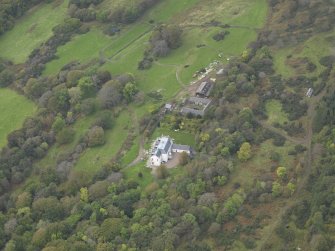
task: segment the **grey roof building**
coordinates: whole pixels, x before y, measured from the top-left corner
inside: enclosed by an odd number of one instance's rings
[[[172,151],[175,152],[186,152],[190,153],[191,151],[191,147],[188,145],[173,144],[172,147]]]
[[[213,84],[209,81],[208,80],[203,82],[202,82],[198,88],[196,92],[196,95],[202,97],[207,97],[209,96],[211,91],[213,87]]]
[[[195,97],[192,97],[188,99],[185,105],[181,110],[181,113],[186,114],[191,114],[197,116],[204,116],[206,111],[210,105],[212,101],[211,99]]]

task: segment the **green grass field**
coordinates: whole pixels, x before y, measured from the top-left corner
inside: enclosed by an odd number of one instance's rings
[[[63,1],[59,0],[54,2],[53,4],[41,4],[35,7],[27,13],[20,19],[16,23],[13,29],[0,36],[0,55],[5,58],[11,60],[15,63],[23,63],[32,51],[49,38],[52,34],[52,28],[58,24],[66,17],[68,0]]]
[[[215,42],[211,37],[220,30],[216,28],[203,29],[197,28],[185,29],[183,46],[172,53],[166,58],[162,59],[148,71],[137,71],[137,64],[142,58],[150,33],[146,33],[153,28],[147,21],[152,20],[156,22],[180,22],[187,27],[188,23],[183,19],[185,15],[179,15],[179,13],[191,13],[189,18],[192,18],[192,12],[200,11],[207,8],[207,1],[191,0],[168,0],[158,4],[152,9],[138,22],[123,29],[119,35],[110,38],[105,36],[94,29],[87,34],[76,37],[70,42],[58,49],[57,56],[60,58],[47,64],[44,75],[53,74],[57,73],[61,67],[73,60],[78,60],[81,62],[86,62],[93,58],[98,57],[100,50],[108,60],[103,68],[111,71],[116,74],[125,72],[125,69],[134,74],[138,80],[140,88],[146,92],[157,89],[163,90],[166,98],[172,97],[178,91],[180,84],[177,80],[176,75],[178,70],[180,76],[179,77],[182,83],[188,83],[195,71],[207,65],[212,61],[218,59],[218,54],[221,52],[228,56],[240,54],[246,47],[248,43],[256,38],[256,33],[254,29],[260,27],[264,21],[267,10],[265,0],[260,0],[250,3],[244,0],[239,0],[235,5],[239,6],[239,14],[234,13],[237,11],[223,8],[231,5],[231,1],[220,1],[216,0],[217,4],[221,6],[223,13],[219,12],[216,14],[222,22],[229,20],[228,23],[240,26],[246,26],[246,28],[231,28],[231,34],[221,43]],[[207,46],[200,49],[195,48],[200,43],[205,43]],[[183,67],[185,64],[191,65],[187,69]],[[202,22],[209,21],[205,16]],[[102,6],[107,6],[108,2],[102,4]]]
[[[260,145],[259,149],[255,149],[257,150],[257,154],[250,160],[250,165],[254,167],[254,171],[263,172],[262,170],[267,170],[267,171],[271,168],[271,164],[272,162],[270,158],[272,152],[276,152],[280,154],[281,158],[278,165],[286,167],[288,169],[292,168],[293,162],[294,157],[293,157],[287,153],[293,148],[294,144],[290,142],[286,141],[285,145],[280,147],[277,147],[272,144],[272,140],[267,140]]]
[[[93,29],[85,34],[76,36],[69,42],[65,45],[58,48],[56,55],[58,58],[52,61],[46,65],[46,69],[44,70],[43,75],[55,74],[65,65],[70,62],[77,60],[82,63],[85,63],[95,58],[99,58],[99,51],[106,47],[110,42],[110,38],[102,33],[101,30]]]
[[[306,71],[304,74],[308,76],[316,76],[322,72],[326,68],[319,63],[319,59],[325,56],[331,55],[335,49],[334,45],[331,44],[327,39],[328,37],[335,36],[335,31],[323,33],[316,36],[312,37],[303,43],[301,43],[296,46],[290,48],[286,48],[278,50],[274,55],[274,67],[277,73],[281,74],[285,77],[289,77],[296,74],[295,69],[290,66],[287,62],[288,57],[290,56],[293,58],[302,58],[307,57],[310,61],[316,65],[316,70],[310,73]]]
[[[259,0],[252,4],[247,4],[247,10],[242,11],[242,14],[230,19],[230,23],[236,22],[238,26],[246,26],[251,28],[234,28],[230,29],[230,34],[223,42],[217,42],[212,39],[213,35],[221,30],[217,27],[184,29],[183,42],[181,47],[171,52],[168,57],[159,59],[159,61],[154,63],[151,69],[144,71],[137,70],[137,64],[142,58],[149,36],[149,34],[142,37],[132,44],[110,61],[106,62],[103,68],[115,73],[123,73],[125,69],[135,75],[141,90],[148,92],[154,90],[161,90],[166,100],[170,98],[180,90],[181,84],[188,84],[192,79],[194,72],[207,65],[214,60],[220,60],[217,54],[222,53],[226,57],[241,54],[249,42],[256,39],[256,32],[253,28],[257,28],[261,26],[265,19],[267,10],[265,0]],[[205,8],[205,0],[200,7],[193,1],[189,6],[190,10]],[[177,15],[170,19],[171,22],[177,21],[184,22],[183,17],[179,17],[176,13],[172,14]],[[201,48],[197,48],[197,44],[206,44],[206,46]],[[225,19],[219,15],[224,23]],[[244,1],[240,1],[242,6]],[[183,67],[188,64],[187,68]],[[188,25],[188,22],[183,25]],[[177,79],[178,74],[179,82]]]
[[[154,181],[153,177],[151,173],[151,169],[146,167],[145,164],[145,162],[141,162],[143,163],[140,163],[135,166],[126,168],[122,170],[122,172],[127,180],[134,180],[138,182],[141,188],[145,188],[148,185]],[[138,177],[139,172],[143,174],[143,177],[141,178]]]
[[[7,136],[10,132],[20,128],[24,120],[28,117],[32,115],[36,110],[35,104],[24,97],[9,89],[5,89],[1,88],[0,91],[0,115],[1,113],[0,120],[0,147],[3,147],[7,142]]]
[[[79,142],[80,138],[84,136],[84,135],[88,130],[96,119],[98,114],[96,114],[86,117],[80,118],[76,121],[72,127],[74,129],[75,135],[74,139],[70,144],[62,145],[60,146],[56,144],[52,146],[49,150],[47,155],[41,160],[37,162],[37,166],[40,167],[46,166],[48,165],[52,165],[56,163],[58,157],[71,151],[72,151]]]
[[[106,163],[113,158],[120,148],[127,137],[130,127],[132,126],[130,114],[126,111],[120,113],[120,114],[115,121],[114,127],[112,129],[105,131],[106,144],[100,146],[91,148],[87,148],[81,156],[75,166],[75,169],[78,170],[85,171],[89,173],[94,174],[102,165]]]
[[[269,100],[266,104],[266,112],[268,116],[268,121],[271,125],[275,123],[283,124],[286,122],[288,122],[288,117],[286,113],[282,110],[282,104],[277,100]]]
[[[140,149],[139,142],[139,137],[136,137],[134,140],[133,144],[129,151],[122,157],[121,161],[122,165],[126,166],[130,164],[133,160],[135,160],[139,152],[139,147]]]

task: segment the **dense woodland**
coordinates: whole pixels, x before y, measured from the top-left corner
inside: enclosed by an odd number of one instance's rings
[[[216,81],[212,94],[214,102],[205,117],[182,116],[176,112],[161,119],[159,107],[141,119],[140,133],[149,136],[158,124],[174,130],[184,127],[195,135],[197,155],[191,159],[185,155],[179,162],[184,171],[172,176],[165,166],[159,167],[154,181],[143,189],[139,184],[143,174],[139,171],[137,179],[124,179],[122,172],[122,152],[102,166],[93,178],[82,172],[70,172],[85,149],[105,144],[105,132],[112,128],[120,112],[133,104],[141,104],[145,98],[160,100],[159,94],[148,95],[139,90],[135,77],[127,73],[115,75],[111,72],[97,69],[102,62],[91,62],[87,64],[69,63],[56,76],[41,76],[46,63],[54,58],[58,47],[68,42],[73,36],[88,32],[87,22],[104,23],[108,28],[121,26],[134,22],[159,1],[151,0],[132,1],[115,9],[100,11],[95,10],[103,0],[70,0],[68,9],[70,17],[53,29],[53,35],[37,49],[32,52],[25,64],[18,65],[1,58],[0,71],[0,86],[11,88],[35,102],[39,106],[36,115],[25,120],[22,128],[9,133],[7,146],[2,149],[0,155],[0,248],[7,251],[101,250],[217,250],[203,240],[210,239],[219,250],[229,250],[238,239],[246,249],[255,250],[260,232],[269,217],[265,209],[270,205],[278,206],[278,201],[290,202],[274,232],[278,242],[266,241],[260,250],[296,250],[296,240],[312,243],[311,250],[331,250],[335,244],[334,218],[335,214],[335,155],[334,102],[335,58],[331,55],[318,59],[324,68],[320,74],[285,77],[277,73],[274,67],[274,50],[291,46],[306,40],[311,36],[333,29],[335,5],[332,0],[269,0],[269,19],[255,41],[238,57],[232,58]],[[233,179],[236,172],[248,163],[262,143],[267,142],[276,147],[284,147],[289,137],[303,135],[309,129],[300,121],[308,115],[310,104],[305,100],[305,89],[312,86],[317,94],[325,94],[316,105],[316,114],[313,121],[313,145],[311,151],[300,143],[288,147],[295,164],[293,168],[282,167],[279,162],[284,156],[274,150],[271,154],[271,164],[266,172],[253,180],[253,186],[247,189]],[[164,57],[182,45],[182,27],[169,24],[158,24],[148,41],[143,60],[137,66],[142,70],[148,69],[157,58]],[[76,121],[92,114],[100,115],[72,151],[57,157],[57,164],[39,167],[34,164],[45,157],[51,147],[74,143],[73,125]],[[23,13],[41,1],[0,1],[0,34],[12,28]],[[260,121],[267,119],[266,104],[270,99],[280,100],[288,117],[288,123],[273,125],[288,137],[262,126]],[[306,172],[309,151],[313,156],[311,173]],[[306,186],[298,187],[304,175],[308,176]],[[316,71],[311,61],[308,68],[311,73]],[[297,198],[294,194],[304,190],[303,196]],[[126,143],[123,153],[130,149]]]

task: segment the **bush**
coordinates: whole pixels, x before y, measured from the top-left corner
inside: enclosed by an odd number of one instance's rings
[[[112,114],[110,111],[103,111],[105,112],[101,113],[93,125],[101,127],[105,130],[106,129],[111,129],[113,125],[113,121]]]
[[[94,127],[90,129],[87,136],[88,146],[91,147],[102,145],[105,143],[105,139],[104,130],[103,128],[98,126],[94,126]]]
[[[168,174],[168,170],[166,166],[164,165],[159,166],[156,170],[156,175],[158,179],[163,179],[167,177],[169,173]]]
[[[189,161],[189,157],[187,153],[186,152],[182,152],[179,157],[179,164],[183,166],[185,166]]]
[[[96,100],[94,98],[91,98],[83,100],[80,106],[80,109],[83,114],[87,116],[88,115],[93,114],[96,110]]]
[[[59,145],[68,144],[72,142],[74,140],[75,132],[72,128],[64,128],[58,133],[56,137],[56,141]]]
[[[153,59],[151,58],[145,58],[139,62],[138,65],[138,70],[146,70],[151,68],[152,66]]]
[[[215,41],[220,41],[224,40],[225,36],[231,33],[228,31],[222,31],[216,34],[212,37]]]
[[[320,64],[326,67],[331,67],[335,62],[335,56],[331,55],[332,56],[327,56],[323,57],[319,60]]]
[[[286,141],[285,137],[281,136],[282,135],[275,134],[273,137],[273,144],[276,146],[282,146],[284,145]]]
[[[247,238],[243,240],[243,242],[246,248],[249,249],[254,249],[256,246],[255,240],[251,238]]]
[[[0,73],[0,87],[6,87],[11,84],[14,80],[15,79],[14,74],[14,73],[8,70],[5,70]]]

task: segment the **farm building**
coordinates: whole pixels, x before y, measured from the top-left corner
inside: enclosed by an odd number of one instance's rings
[[[165,111],[165,112],[169,112],[172,111],[173,107],[172,104],[168,103],[166,103],[164,107]]]
[[[181,153],[185,152],[190,155],[192,152],[191,147],[187,145],[173,144],[172,148],[172,152],[175,153]]]
[[[209,97],[210,93],[212,89],[213,85],[211,81],[206,80],[206,81],[201,82],[201,83],[196,92],[196,95],[200,97]]]
[[[172,139],[170,137],[166,136],[161,136],[155,140],[151,150],[150,165],[153,166],[159,166],[164,163],[168,162],[172,157],[172,153],[180,153],[185,152],[190,155],[191,153],[191,147],[187,145],[184,145],[174,144]]]
[[[212,101],[211,99],[196,97],[190,97],[186,102],[185,106],[181,109],[181,113],[186,114],[191,114],[197,116],[204,116],[206,111],[210,105]]]
[[[311,88],[310,87],[306,93],[306,96],[310,98],[313,94],[313,89]]]

